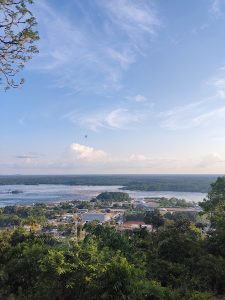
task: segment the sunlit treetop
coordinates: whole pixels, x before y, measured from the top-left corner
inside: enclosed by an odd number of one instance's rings
[[[35,43],[39,38],[38,32],[34,29],[37,25],[36,20],[29,8],[29,6],[34,2],[31,0],[0,0],[0,84],[4,89],[15,88],[19,87],[24,82],[24,78],[17,78],[17,74],[22,70],[24,66],[38,50]]]

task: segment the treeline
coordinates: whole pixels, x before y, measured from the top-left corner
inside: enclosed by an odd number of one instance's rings
[[[172,207],[176,207],[189,208],[194,206],[196,204],[188,201],[187,201],[184,199],[170,198],[170,199],[163,197],[161,198],[160,198],[158,202],[159,202],[161,208],[162,207],[167,208]]]
[[[0,208],[0,228],[3,227],[10,227],[34,224],[35,223],[42,224],[46,222],[48,217],[50,216],[50,212],[47,210],[47,206],[44,204],[37,204],[32,207],[16,206],[7,206],[3,208]]]
[[[67,202],[62,202],[55,206],[50,207],[43,203],[37,203],[31,206],[7,206],[0,209],[0,229],[6,227],[11,227],[27,225],[32,225],[37,224],[42,225],[46,225],[48,219],[53,219],[57,216],[68,212],[73,213],[72,205],[74,204]],[[78,202],[82,204],[84,202]]]
[[[129,201],[129,199],[130,199],[128,194],[123,192],[102,192],[104,193],[100,193],[96,198],[97,201],[106,202],[122,202]]]
[[[124,189],[134,190],[155,191],[175,191],[204,192],[208,192],[210,187],[211,183],[216,180],[216,176],[212,175],[66,175],[62,176],[58,175],[43,175],[29,176],[22,175],[18,176],[0,176],[0,185],[20,185],[24,184],[27,185],[50,184],[79,185],[115,185],[124,186]]]
[[[155,176],[147,178],[140,180],[137,179],[131,182],[129,182],[122,188],[123,190],[156,191],[167,191],[188,192],[200,192],[205,193],[209,192],[210,188],[210,184],[216,179],[212,176],[197,176],[191,175],[169,176],[165,176]]]

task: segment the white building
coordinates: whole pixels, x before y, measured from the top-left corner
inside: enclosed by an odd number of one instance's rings
[[[69,213],[67,213],[62,216],[62,220],[69,222],[67,221],[73,221],[74,217],[74,215]]]
[[[109,214],[99,213],[84,213],[82,216],[82,221],[84,222],[88,222],[95,221],[95,220],[100,222],[103,223],[110,220],[110,218],[111,218]]]

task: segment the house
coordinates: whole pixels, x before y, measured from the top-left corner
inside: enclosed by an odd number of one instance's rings
[[[111,215],[106,213],[98,213],[92,212],[94,213],[84,213],[82,216],[82,221],[85,222],[98,221],[102,223],[109,221],[111,219]]]
[[[159,208],[159,211],[161,215],[163,215],[167,213],[168,211],[168,209],[166,208]]]
[[[160,203],[155,201],[147,201],[147,203],[149,207],[149,208],[156,209],[160,207]]]
[[[145,210],[149,209],[148,205],[144,203],[140,203],[136,204],[136,209],[141,210]]]
[[[72,222],[74,219],[74,214],[67,213],[62,216],[62,220],[66,222]]]
[[[88,209],[77,209],[77,212],[80,214],[89,212],[88,211]]]
[[[149,208],[145,201],[143,200],[136,200],[134,206],[137,210],[145,210]]]

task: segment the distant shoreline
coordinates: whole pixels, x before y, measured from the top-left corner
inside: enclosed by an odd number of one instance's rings
[[[116,191],[121,191],[121,186],[112,186],[106,185],[102,186],[80,185],[73,186],[65,185],[40,184],[38,185],[19,185],[21,193],[9,193],[9,190],[15,190],[18,186],[14,185],[10,185],[0,186],[0,206],[17,205],[29,205],[33,203],[56,203],[60,202],[77,200],[84,201],[88,201],[95,197],[102,192],[109,191],[115,192]],[[198,202],[203,200],[206,196],[206,193],[199,192],[195,192],[165,191],[140,191],[124,190],[123,191],[129,194],[131,198],[142,199],[148,197],[159,197],[183,199],[190,201]]]
[[[18,185],[55,185],[78,186],[113,186],[117,185],[122,187],[121,190],[142,191],[158,191],[165,192],[163,191],[184,192],[194,192],[207,193],[210,189],[210,185],[217,179],[218,175],[61,175],[8,175],[6,176],[0,175],[0,186]]]

